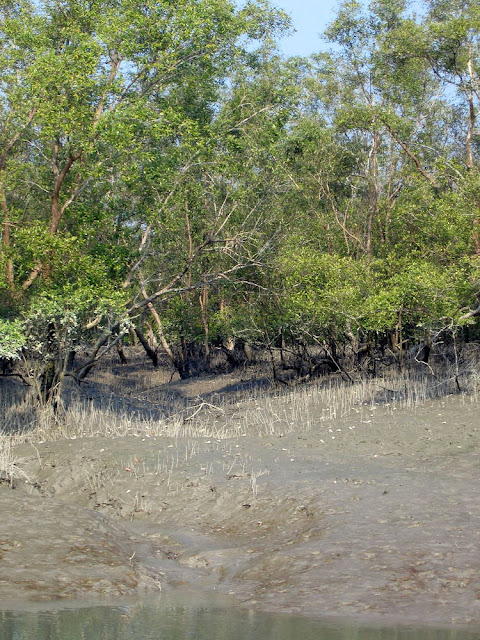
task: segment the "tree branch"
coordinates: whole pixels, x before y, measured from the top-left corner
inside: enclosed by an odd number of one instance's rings
[[[400,146],[406,154],[414,163],[417,169],[420,173],[435,189],[439,189],[440,185],[432,175],[422,167],[420,161],[408,145],[408,144],[403,141],[388,123],[384,121],[383,123],[389,132],[392,137]]]
[[[25,122],[21,127],[12,137],[7,143],[0,157],[0,170],[5,168],[6,163],[6,159],[9,152],[17,142],[22,132],[30,125],[34,118],[38,110],[38,107],[33,107],[29,113]]]

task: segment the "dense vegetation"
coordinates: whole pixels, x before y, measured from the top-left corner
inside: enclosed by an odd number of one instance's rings
[[[222,349],[233,364],[238,356],[235,345],[283,346],[303,362],[303,374],[341,366],[348,351],[351,365],[374,370],[378,348],[400,361],[405,348],[420,344],[417,356],[426,362],[432,340],[450,335],[474,336],[480,309],[480,128],[476,127],[480,98],[480,5],[472,0],[426,0],[419,16],[402,0],[345,1],[325,35],[333,50],[307,59],[284,59],[275,48],[275,40],[289,27],[287,16],[261,0],[252,0],[240,8],[231,0],[3,0],[0,7],[0,356],[7,372],[26,356],[41,399],[47,402],[57,397],[66,372],[81,381],[104,353],[123,340],[139,339],[154,363],[161,348],[183,378],[209,368],[213,349]],[[73,352],[88,343],[89,359],[71,367]],[[321,348],[322,358],[311,359],[311,346]]]

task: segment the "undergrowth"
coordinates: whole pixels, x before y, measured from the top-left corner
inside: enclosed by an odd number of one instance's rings
[[[117,366],[115,375],[107,367],[97,372],[91,383],[80,389],[71,388],[66,395],[64,404],[55,412],[49,407],[38,407],[23,385],[2,380],[0,410],[3,417],[0,429],[2,451],[1,468],[13,468],[9,459],[9,437],[22,438],[34,442],[65,438],[133,436],[147,434],[151,436],[228,438],[244,435],[270,435],[311,430],[316,423],[341,419],[355,412],[368,411],[371,406],[382,406],[393,411],[401,407],[412,408],[430,399],[461,393],[466,402],[477,402],[480,386],[477,352],[473,351],[458,367],[458,362],[444,362],[434,368],[419,364],[401,369],[387,368],[377,377],[358,376],[351,381],[338,374],[293,388],[258,385],[259,376],[252,378],[249,384],[226,385],[188,398],[188,386],[182,387],[183,393],[175,392],[165,379],[165,372],[149,371],[144,368],[129,369],[127,376]]]

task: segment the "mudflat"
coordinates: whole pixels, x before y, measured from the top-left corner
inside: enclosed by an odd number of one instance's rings
[[[411,407],[370,403],[339,415],[326,416],[315,403],[315,388],[303,392],[301,412],[295,390],[273,400],[260,397],[233,402],[196,419],[195,425],[186,422],[182,434],[150,432],[148,422],[134,434],[120,437],[80,437],[17,445],[15,452],[18,479],[0,485],[0,602],[123,596],[172,589],[179,585],[228,594],[253,608],[325,617],[340,616],[370,621],[470,625],[480,624],[480,507],[478,496],[480,473],[480,424],[477,398],[466,395],[449,396]]]

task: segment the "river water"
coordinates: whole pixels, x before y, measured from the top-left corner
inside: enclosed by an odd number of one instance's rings
[[[0,610],[0,640],[475,640],[480,637],[480,629],[443,628],[439,629],[428,627],[421,629],[406,625],[393,627],[363,626],[354,623],[324,621],[289,615],[267,614],[232,606],[220,600],[191,601],[187,602],[162,596],[158,602],[124,604],[115,606],[100,606],[57,608],[39,605],[28,610]]]

